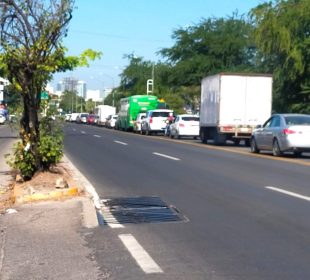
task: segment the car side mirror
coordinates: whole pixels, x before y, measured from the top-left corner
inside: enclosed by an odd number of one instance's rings
[[[254,128],[258,129],[263,127],[263,125],[259,124],[261,125],[258,125]]]

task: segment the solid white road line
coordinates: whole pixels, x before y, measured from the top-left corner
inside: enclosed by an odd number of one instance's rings
[[[128,145],[128,144],[123,142],[114,140],[114,142],[122,145]]]
[[[148,274],[155,273],[163,273],[163,271],[156,263],[151,257],[138,242],[133,235],[129,234],[120,234],[119,237],[127,249],[143,271]]]
[[[99,196],[96,191],[94,187],[88,180],[67,157],[65,154],[63,157],[63,161],[67,162],[68,165],[70,170],[71,170],[73,178],[81,183],[84,187],[88,193],[90,193],[94,202],[95,207],[98,209],[100,209],[101,205]]]
[[[99,135],[93,135],[94,137],[101,138],[101,136]]]
[[[310,201],[310,197],[308,196],[301,195],[297,193],[292,192],[282,189],[270,186],[267,186],[264,188],[268,189],[278,192],[294,197],[308,201]]]
[[[167,155],[155,152],[152,153],[155,155],[156,155],[166,158],[173,160],[178,161],[181,159],[173,157]]]

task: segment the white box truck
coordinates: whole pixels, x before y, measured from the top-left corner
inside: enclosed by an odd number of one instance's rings
[[[272,108],[272,76],[261,74],[243,74],[221,73],[216,75],[206,77],[202,80],[201,87],[200,122],[200,137],[202,142],[206,144],[209,139],[214,141],[214,143],[219,145],[224,144],[228,139],[234,142],[239,145],[240,140],[245,140],[246,145],[249,145],[251,133],[256,126],[262,123],[270,117]]]
[[[116,107],[115,107],[108,105],[99,105],[95,107],[94,112],[96,116],[96,124],[99,126],[104,126],[106,122],[106,118],[110,115],[112,115],[116,114]]]

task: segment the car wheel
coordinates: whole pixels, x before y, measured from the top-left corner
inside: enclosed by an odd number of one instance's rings
[[[277,139],[274,139],[273,143],[272,150],[274,156],[281,156],[282,154],[281,150],[280,149],[279,144]]]
[[[251,138],[250,143],[250,149],[252,153],[259,153],[260,151],[257,147],[257,146],[256,142],[254,138]]]

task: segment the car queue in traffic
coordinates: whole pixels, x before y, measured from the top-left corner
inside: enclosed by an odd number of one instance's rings
[[[258,153],[262,151],[269,151],[275,156],[282,156],[287,153],[293,154],[294,156],[299,157],[304,153],[310,153],[310,115],[302,114],[274,114],[261,125],[259,125],[254,129],[250,139],[250,147],[249,149],[251,153]],[[133,122],[133,130],[127,130],[137,134],[146,135],[157,135],[170,137],[172,139],[193,139],[195,140],[200,138],[199,118],[199,114],[174,114],[173,110],[165,109],[157,109],[137,114],[136,118]],[[66,121],[73,122],[81,124],[96,125],[96,114],[81,113],[72,119],[67,114]],[[121,130],[117,123],[118,117],[117,113],[107,116],[104,127],[107,128]]]

